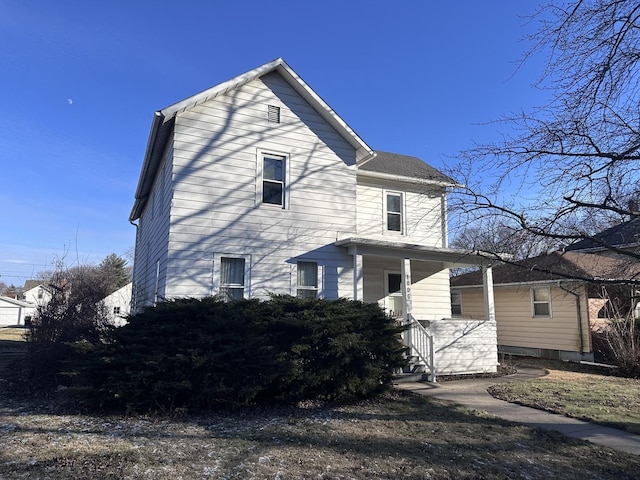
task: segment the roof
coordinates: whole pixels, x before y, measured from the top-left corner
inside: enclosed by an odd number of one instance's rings
[[[531,283],[536,282],[565,280],[586,281],[600,283],[634,281],[640,281],[640,263],[587,253],[557,251],[509,264],[502,264],[493,268],[493,284]],[[451,278],[451,286],[482,286],[482,272],[475,271]]]
[[[636,217],[631,220],[619,224],[596,234],[592,237],[581,240],[565,248],[566,251],[591,250],[600,250],[611,246],[615,247],[634,246],[640,244],[640,217]]]
[[[399,180],[407,180],[420,183],[434,183],[445,186],[456,186],[457,182],[417,157],[379,151],[376,151],[376,156],[369,160],[365,163],[358,167],[359,174],[384,178],[396,178]]]
[[[487,256],[486,252],[434,247],[428,245],[360,237],[349,237],[335,241],[334,245],[340,247],[346,247],[355,253],[363,255],[370,255],[399,258],[407,258],[425,261],[440,262],[445,264],[447,268],[476,265],[488,265],[495,261]]]
[[[34,304],[24,301],[14,299],[10,297],[2,296],[0,296],[0,301],[7,303],[8,303],[17,307],[32,308],[35,306]]]
[[[45,290],[49,290],[48,289],[45,284],[46,282],[43,280],[26,280],[23,288],[25,292],[39,286],[43,287]]]
[[[148,140],[138,185],[136,190],[134,204],[130,216],[131,221],[138,219],[142,212],[159,166],[165,145],[172,132],[174,120],[176,115],[197,105],[204,103],[272,72],[277,72],[356,150],[356,162],[361,165],[374,155],[373,151],[336,113],[281,57],[252,70],[171,105],[161,110],[155,112]]]

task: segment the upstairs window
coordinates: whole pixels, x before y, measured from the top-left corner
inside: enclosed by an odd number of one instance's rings
[[[297,296],[301,298],[318,298],[318,264],[315,262],[301,261],[297,263]]]
[[[262,202],[266,204],[278,205],[284,207],[285,175],[285,157],[281,156],[264,154],[262,157],[263,166],[262,175],[263,179],[262,184]]]
[[[386,192],[385,206],[386,220],[386,230],[392,232],[397,232],[402,233],[403,217],[403,199],[401,193]]]
[[[220,289],[219,293],[227,300],[239,300],[244,298],[245,284],[245,258],[221,257],[220,260]]]
[[[532,309],[532,313],[534,317],[551,317],[551,300],[550,291],[549,287],[537,287],[531,289]]]

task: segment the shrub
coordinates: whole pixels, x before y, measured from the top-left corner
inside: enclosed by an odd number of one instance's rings
[[[623,375],[636,378],[640,377],[640,319],[634,317],[630,315],[625,317],[610,320],[604,332],[608,351],[615,361],[620,371]]]
[[[268,301],[248,300],[225,303],[214,298],[196,299],[179,299],[162,303],[129,318],[129,323],[114,332],[110,343],[89,348],[80,355],[70,370],[76,379],[75,390],[88,407],[136,411],[169,411],[177,409],[205,410],[225,406],[237,407],[268,402],[294,403],[308,399],[343,401],[375,395],[389,388],[393,370],[404,364],[403,349],[398,339],[400,330],[378,306],[345,300],[306,300],[285,296],[277,296]]]

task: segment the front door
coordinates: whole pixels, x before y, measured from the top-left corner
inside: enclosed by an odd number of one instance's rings
[[[404,315],[403,309],[404,301],[402,293],[402,276],[400,272],[389,271],[385,271],[385,308],[388,314],[393,318],[401,319]]]

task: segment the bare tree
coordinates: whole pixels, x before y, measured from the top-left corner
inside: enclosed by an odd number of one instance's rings
[[[637,217],[637,205],[640,193],[640,3],[632,0],[580,0],[567,4],[559,2],[542,7],[532,20],[541,21],[538,33],[529,38],[532,47],[523,60],[536,55],[547,55],[548,61],[537,86],[551,91],[551,102],[533,111],[509,116],[502,119],[513,133],[505,135],[499,142],[478,146],[464,152],[454,176],[466,180],[466,187],[452,196],[451,205],[458,216],[456,224],[473,227],[486,215],[498,215],[506,219],[512,227],[557,246],[592,237],[594,233],[615,223]],[[640,258],[636,252],[624,252],[635,259]]]

